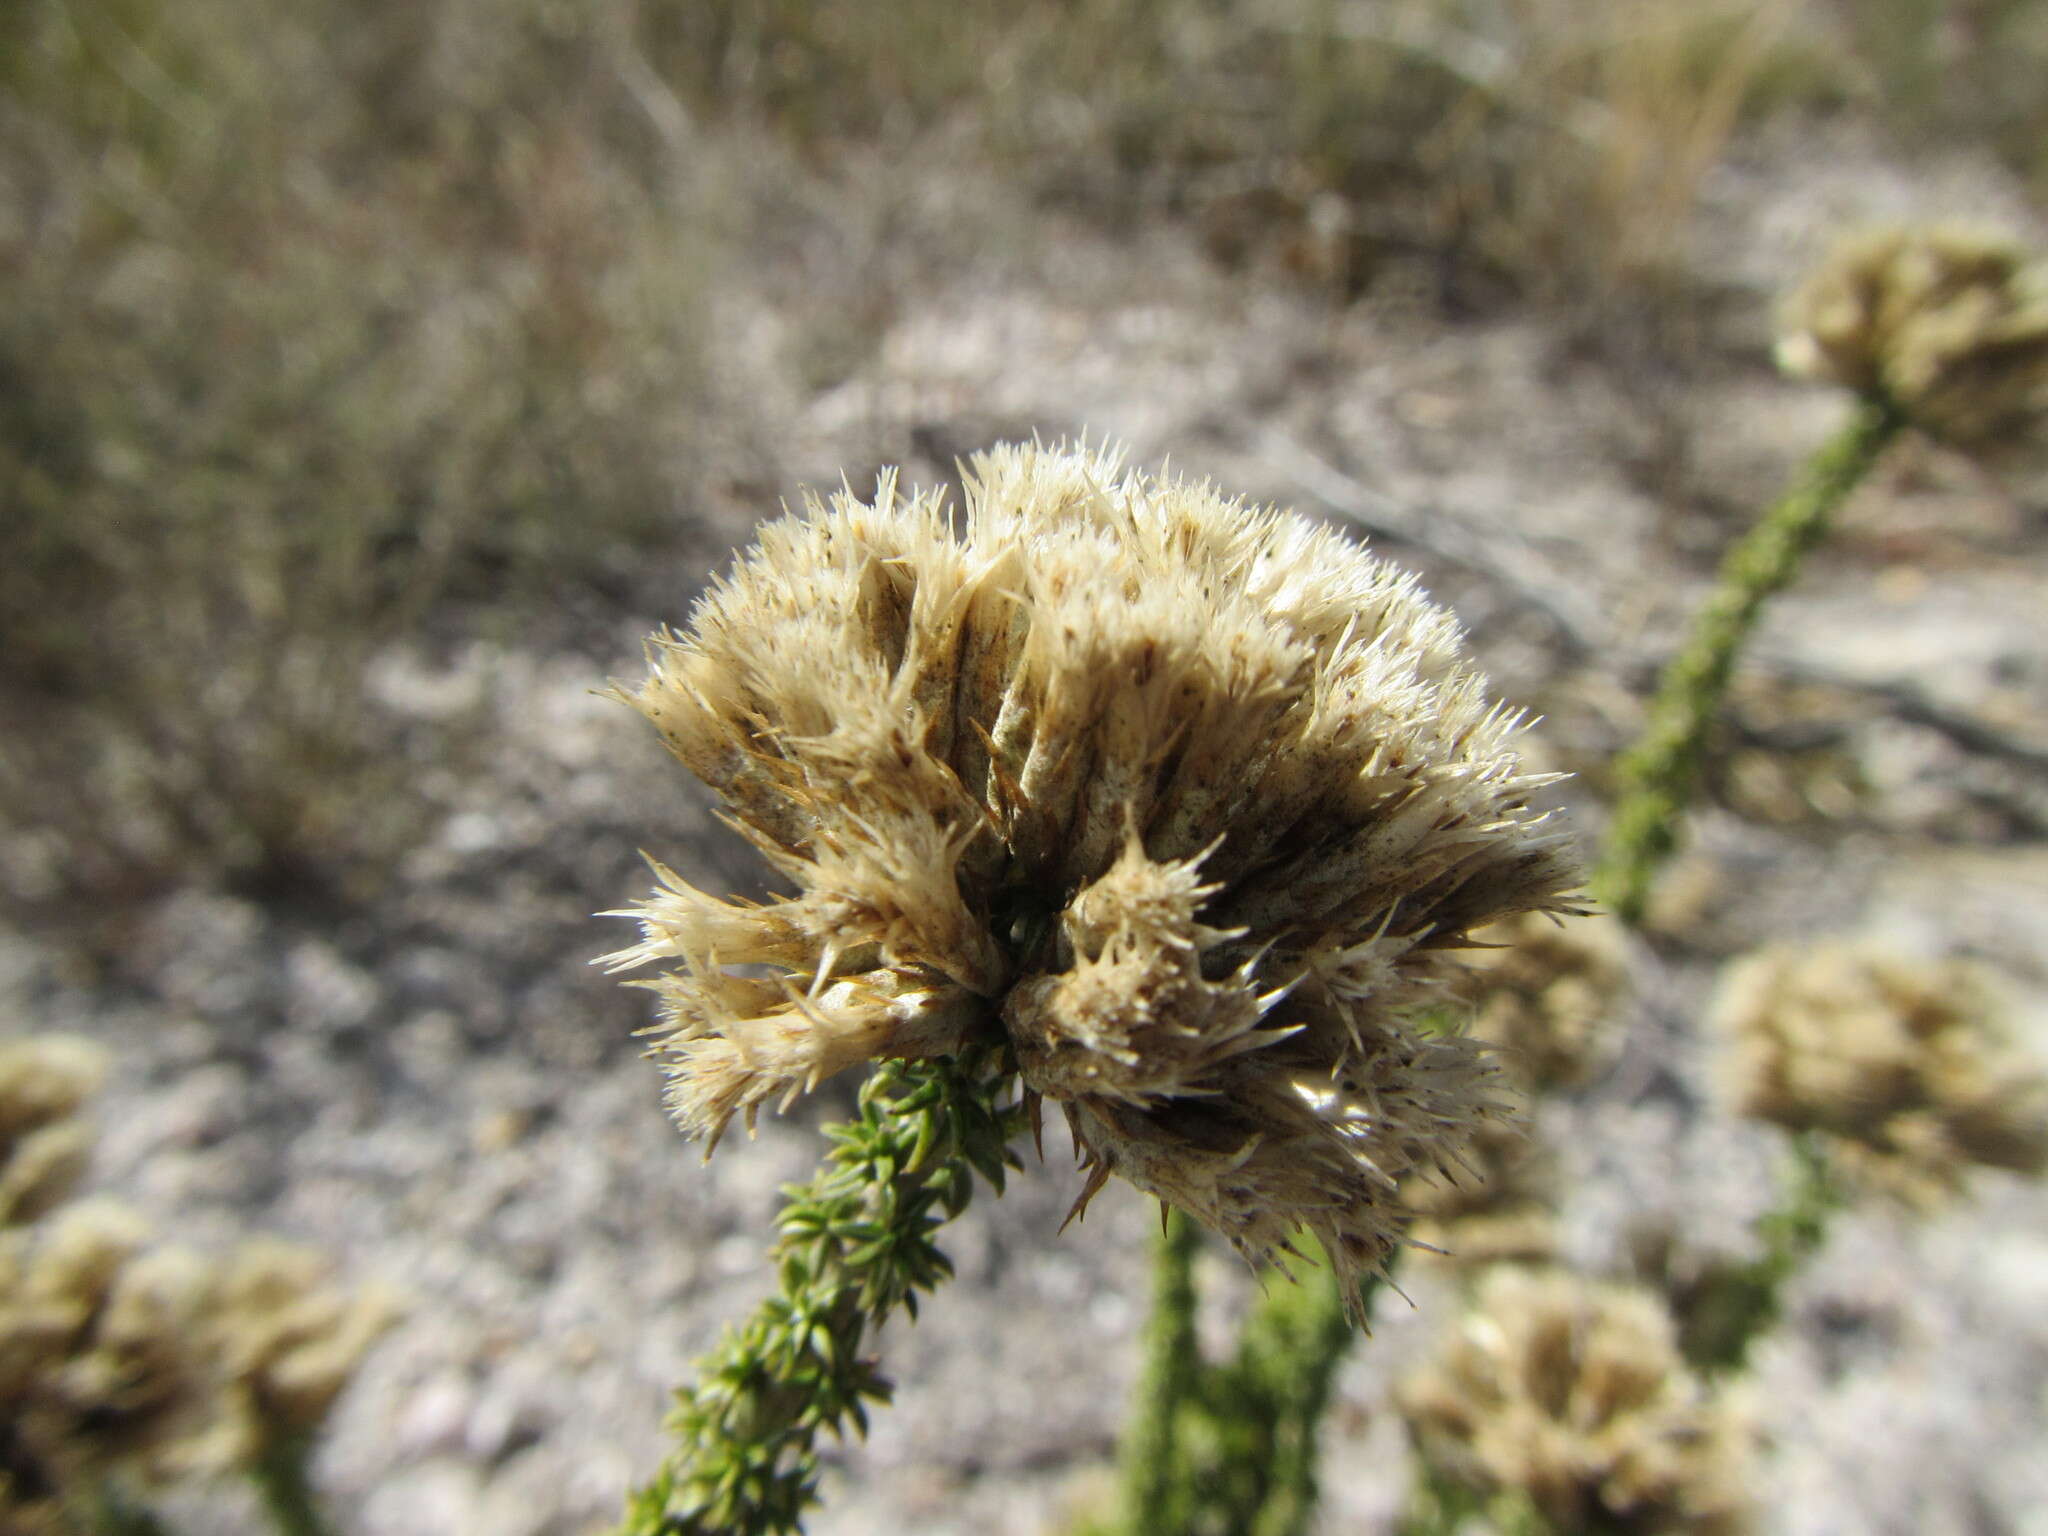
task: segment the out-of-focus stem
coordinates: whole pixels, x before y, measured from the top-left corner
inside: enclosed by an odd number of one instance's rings
[[[67,1531],[75,1528],[92,1536],[171,1536],[169,1529],[148,1509],[132,1501],[111,1482],[95,1486],[72,1506],[67,1506],[64,1521],[56,1529]]]
[[[1306,1266],[1298,1281],[1268,1274],[1264,1292],[1242,1326],[1233,1358],[1213,1365],[1200,1360],[1193,1332],[1192,1226],[1176,1215],[1156,1250],[1153,1311],[1138,1399],[1125,1440],[1123,1504],[1113,1531],[1121,1536],[1299,1536],[1309,1528],[1316,1506],[1319,1433],[1337,1370],[1355,1333],[1328,1260]]]
[[[1244,1526],[1251,1536],[1301,1536],[1309,1527],[1316,1505],[1319,1432],[1336,1374],[1355,1333],[1347,1317],[1336,1274],[1326,1260],[1297,1285],[1273,1284],[1248,1321],[1239,1346],[1237,1372],[1243,1378],[1262,1381],[1272,1427],[1264,1496]],[[1377,1286],[1378,1276],[1364,1282],[1369,1289]]]
[[[294,1436],[279,1439],[264,1446],[248,1471],[274,1529],[282,1536],[330,1536],[330,1528],[321,1515],[318,1499],[308,1476],[307,1453],[311,1446],[305,1438]]]
[[[1627,923],[1641,921],[1658,869],[1676,848],[1679,824],[1696,784],[1704,741],[1741,650],[1768,599],[1792,580],[1802,560],[1826,534],[1833,515],[1905,423],[1889,403],[1867,400],[1844,429],[1817,452],[1796,484],[1727,555],[1715,588],[1696,618],[1685,644],[1665,670],[1643,734],[1616,765],[1619,796],[1602,858],[1591,883],[1595,895]]]
[[[1124,1445],[1122,1529],[1126,1536],[1181,1536],[1188,1528],[1192,1491],[1179,1429],[1193,1404],[1201,1368],[1195,1334],[1196,1293],[1192,1264],[1199,1244],[1199,1228],[1180,1211],[1168,1211],[1155,1247],[1152,1312],[1147,1327],[1139,1387]]]
[[[1830,1216],[1842,1203],[1843,1193],[1830,1168],[1821,1132],[1805,1132],[1792,1137],[1779,1203],[1757,1220],[1754,1227],[1761,1250],[1755,1258],[1710,1275],[1680,1328],[1680,1342],[1688,1359],[1702,1374],[1729,1374],[1741,1370],[1752,1345],[1775,1325],[1781,1314],[1784,1287],[1803,1269],[1824,1242]]]

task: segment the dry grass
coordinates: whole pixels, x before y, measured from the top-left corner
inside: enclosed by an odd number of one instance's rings
[[[522,61],[541,80],[539,35],[489,77],[411,80],[438,58],[395,9],[376,47],[340,48],[343,78],[328,76],[344,9],[289,24],[237,0],[178,7],[126,3],[14,11],[8,172],[0,249],[11,300],[0,311],[1,583],[11,618],[0,783],[13,833],[9,899],[131,893],[197,873],[260,885],[351,884],[417,827],[407,741],[364,686],[375,659],[452,599],[523,605],[615,568],[674,523],[692,403],[704,397],[699,337],[701,244],[649,208],[633,165],[604,148],[570,81],[558,79],[515,109]],[[488,154],[456,155],[452,143],[489,137]],[[442,106],[408,120],[408,103],[430,97]]]
[[[1832,6],[1852,68],[1848,82],[1854,95],[1908,143],[1972,141],[1988,145],[2038,193],[2048,193],[2048,10],[2028,0],[1839,0]]]
[[[1809,66],[1791,0],[1505,0],[1285,0],[1208,6],[1181,0],[1046,0],[1003,6],[908,0],[887,7],[728,0],[643,18],[621,41],[693,118],[766,128],[808,164],[830,164],[848,144],[945,145],[1012,179],[1032,196],[1083,208],[1114,224],[1177,216],[1193,220],[1223,260],[1274,260],[1348,297],[1369,286],[1389,262],[1415,257],[1454,271],[1457,283],[1548,300],[1610,298],[1620,290],[1672,284],[1698,186],[1747,110],[1788,94],[1787,80]]]

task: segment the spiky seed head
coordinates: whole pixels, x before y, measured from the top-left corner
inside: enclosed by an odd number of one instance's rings
[[[1629,982],[1626,954],[1615,924],[1590,915],[1564,916],[1530,912],[1490,926],[1475,936],[1488,946],[1469,956],[1471,975],[1458,989],[1472,1004],[1471,1033],[1497,1047],[1503,1071],[1522,1085],[1536,1090],[1585,1084],[1611,1064],[1621,1036],[1617,1005]]]
[[[1781,326],[1780,361],[1791,373],[1836,382],[1860,394],[1886,398],[1924,431],[1967,449],[1999,455],[2038,442],[2048,425],[2048,270],[2009,240],[1982,231],[1935,227],[1873,231],[1844,240],[1787,303]]]
[[[1710,1394],[1686,1367],[1676,1346],[1671,1318],[1657,1298],[1640,1288],[1594,1283],[1561,1271],[1504,1266],[1486,1272],[1471,1310],[1429,1363],[1398,1386],[1395,1401],[1424,1457],[1434,1467],[1489,1499],[1502,1494],[1530,1503],[1551,1530],[1624,1532],[1631,1536],[1733,1536],[1752,1527],[1746,1495],[1754,1437],[1740,1413]]]
[[[65,1200],[87,1167],[94,1139],[91,1128],[78,1112],[103,1079],[110,1055],[102,1047],[79,1037],[49,1034],[0,1043],[0,1227],[30,1222]]]
[[[1405,1016],[1437,992],[1473,927],[1516,912],[1567,908],[1576,873],[1561,835],[1543,826],[1515,750],[1520,718],[1487,701],[1451,618],[1402,574],[1307,520],[1230,501],[1206,486],[1128,471],[1113,452],[1005,446],[972,461],[957,522],[936,494],[903,495],[885,474],[871,503],[845,492],[771,524],[697,605],[686,633],[656,637],[647,681],[624,698],[641,711],[797,894],[754,905],[708,895],[667,869],[637,916],[643,940],[606,959],[619,969],[662,963],[659,1055],[681,1126],[706,1139],[860,1061],[951,1054],[980,1041],[1010,1047],[1028,1093],[1060,1104],[1090,1169],[1078,1210],[1112,1172],[1188,1211],[1257,1258],[1309,1228],[1350,1277],[1381,1262],[1403,1221],[1395,1189],[1406,1172],[1456,1159],[1474,1129],[1500,1114],[1478,1046],[1414,1031]]]
[[[2001,1037],[1999,994],[1985,970],[1964,960],[1920,960],[1872,938],[1768,947],[1727,967],[1709,1015],[1723,1047],[1719,1058],[1727,1096],[1739,1112],[1796,1131],[1827,1132],[1833,1157],[1855,1181],[1918,1205],[1931,1204],[1961,1188],[1972,1164],[2037,1176],[2048,1170],[2048,1079]]]

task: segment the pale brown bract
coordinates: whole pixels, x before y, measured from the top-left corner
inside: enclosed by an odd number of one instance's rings
[[[654,639],[647,681],[625,693],[796,893],[757,904],[715,898],[660,865],[638,943],[605,959],[618,970],[660,964],[659,1056],[681,1127],[714,1143],[727,1125],[866,1060],[953,1054],[980,1041],[1010,1046],[1032,1108],[1058,1101],[1090,1171],[1077,1213],[1113,1172],[1199,1218],[1255,1259],[1283,1253],[1303,1228],[1320,1238],[1347,1279],[1381,1263],[1406,1222],[1395,1188],[1409,1170],[1455,1164],[1474,1129],[1504,1113],[1479,1046],[1413,1028],[1475,926],[1522,911],[1569,909],[1577,874],[1564,839],[1529,802],[1547,776],[1524,773],[1515,750],[1520,717],[1487,700],[1452,619],[1403,574],[1310,520],[1230,501],[1207,486],[1127,470],[1114,452],[1036,445],[998,447],[967,466],[962,513],[885,475],[869,504],[845,492],[772,523],[698,603],[686,632]]]
[[[317,1431],[373,1343],[399,1319],[400,1305],[394,1294],[380,1287],[346,1291],[335,1283],[330,1262],[317,1251],[271,1237],[247,1239],[217,1262],[201,1335],[215,1367],[218,1404],[206,1453],[222,1465],[250,1464],[274,1443],[302,1441]]]

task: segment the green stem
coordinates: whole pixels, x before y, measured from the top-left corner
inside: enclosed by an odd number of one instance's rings
[[[1559,1533],[1542,1515],[1526,1492],[1519,1490],[1501,1490],[1488,1494],[1468,1487],[1418,1455],[1413,1459],[1414,1479],[1407,1505],[1395,1523],[1395,1536],[1454,1536],[1478,1526],[1501,1536],[1596,1536],[1595,1526]]]
[[[1328,1262],[1314,1266],[1297,1281],[1274,1276],[1242,1327],[1234,1357],[1222,1365],[1204,1365],[1195,1348],[1192,1326],[1194,1291],[1188,1277],[1192,1225],[1176,1214],[1157,1251],[1154,1306],[1138,1400],[1125,1442],[1124,1508],[1113,1530],[1120,1536],[1295,1536],[1309,1528],[1316,1504],[1319,1431],[1338,1369],[1354,1334]]]
[[[1265,1378],[1260,1396],[1272,1406],[1272,1440],[1264,1497],[1244,1526],[1251,1536],[1301,1536],[1309,1527],[1316,1506],[1319,1433],[1338,1368],[1355,1335],[1347,1317],[1337,1281],[1327,1261],[1295,1286],[1283,1282],[1272,1287],[1249,1318],[1238,1348],[1237,1373],[1241,1379]],[[1377,1286],[1378,1276],[1364,1282],[1368,1293]]]
[[[1406,1501],[1394,1523],[1394,1536],[1453,1536],[1466,1519],[1477,1513],[1483,1502],[1450,1480],[1416,1451],[1410,1455],[1412,1482]]]
[[[901,1309],[915,1316],[918,1291],[935,1289],[952,1271],[932,1234],[969,1204],[977,1174],[1000,1193],[1007,1169],[1017,1165],[1007,1143],[1021,1129],[1022,1109],[998,1107],[1012,1076],[1001,1061],[885,1063],[862,1089],[860,1119],[828,1129],[836,1147],[811,1184],[787,1188],[776,1248],[780,1288],[700,1363],[696,1385],[679,1395],[666,1427],[678,1445],[652,1481],[632,1495],[616,1536],[762,1536],[799,1531],[802,1512],[816,1502],[819,1433],[865,1432],[868,1402],[887,1402],[892,1386],[860,1351],[870,1329]]]
[[[1130,1536],[1180,1536],[1187,1530],[1191,1494],[1180,1433],[1184,1416],[1194,1396],[1200,1370],[1195,1334],[1196,1291],[1192,1264],[1199,1245],[1199,1228],[1183,1212],[1168,1210],[1155,1247],[1152,1312],[1147,1326],[1138,1392],[1123,1451],[1123,1530]]]
[[[168,1528],[148,1508],[132,1501],[112,1481],[103,1481],[92,1487],[82,1498],[68,1502],[61,1529],[75,1529],[90,1536],[169,1536]]]
[[[1793,579],[1802,560],[1826,534],[1832,516],[1904,425],[1904,418],[1885,401],[1865,401],[1848,424],[1815,454],[1796,484],[1732,550],[1682,649],[1666,668],[1642,735],[1617,763],[1618,800],[1602,858],[1591,882],[1595,895],[1627,923],[1640,923],[1659,866],[1676,849],[1679,822],[1694,790],[1706,735],[1725,693],[1734,664],[1766,601]]]
[[[249,1468],[249,1474],[275,1530],[282,1536],[329,1536],[330,1528],[320,1513],[319,1502],[308,1475],[308,1453],[312,1444],[307,1436],[281,1437],[264,1445]]]
[[[1740,1371],[1753,1344],[1776,1324],[1782,1312],[1783,1289],[1806,1265],[1824,1242],[1830,1217],[1845,1197],[1830,1168],[1821,1133],[1807,1132],[1792,1136],[1779,1204],[1759,1218],[1753,1228],[1762,1249],[1754,1259],[1710,1273],[1686,1309],[1680,1332],[1683,1351],[1696,1369],[1706,1376]]]

